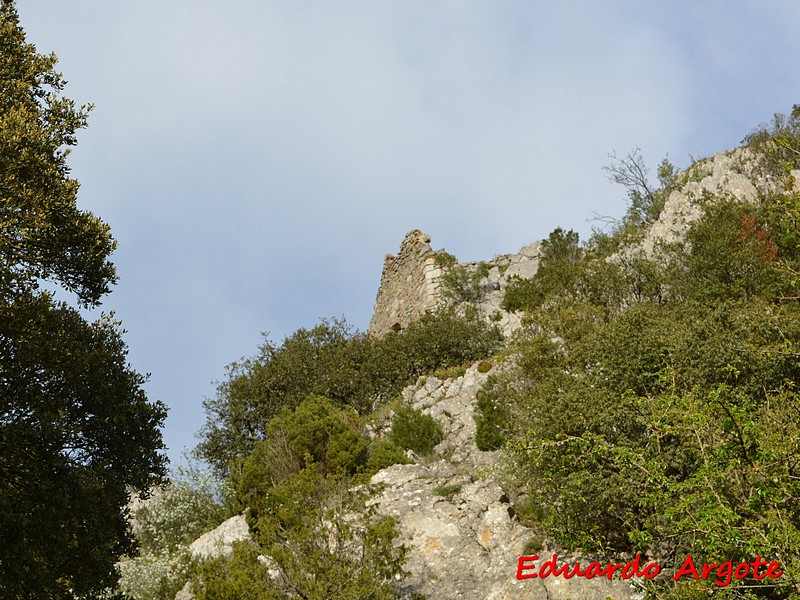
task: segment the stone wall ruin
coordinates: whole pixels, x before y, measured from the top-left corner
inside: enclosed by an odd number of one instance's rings
[[[411,230],[405,237],[396,256],[389,254],[385,257],[381,281],[368,331],[370,335],[382,336],[393,330],[399,331],[428,312],[435,310],[442,302],[439,286],[443,270],[435,264],[436,252],[431,249],[429,236],[418,230]]]

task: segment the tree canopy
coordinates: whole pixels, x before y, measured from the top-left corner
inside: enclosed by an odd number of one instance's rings
[[[161,402],[149,402],[141,387],[144,377],[129,367],[120,324],[107,314],[90,323],[73,307],[42,287],[42,282],[73,294],[79,306],[96,308],[117,278],[110,256],[115,247],[109,226],[92,214],[76,207],[78,183],[70,177],[66,157],[76,142],[76,132],[86,126],[89,105],[78,107],[62,94],[65,82],[55,70],[56,55],[43,56],[25,39],[13,1],[3,0],[0,6],[0,540],[0,595],[4,598],[54,598],[90,596],[116,583],[115,563],[120,555],[133,549],[124,511],[130,487],[146,490],[165,470],[160,429],[167,411]]]

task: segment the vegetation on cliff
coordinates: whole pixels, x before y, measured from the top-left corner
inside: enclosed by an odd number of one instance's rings
[[[690,227],[683,243],[662,247],[657,258],[638,255],[622,242],[639,239],[635,229],[647,227],[652,219],[635,206],[610,234],[597,233],[583,245],[574,233],[556,229],[543,245],[540,269],[534,278],[508,287],[506,307],[525,312],[528,325],[514,344],[516,367],[491,380],[479,397],[478,442],[485,448],[506,447],[512,455],[524,502],[522,514],[568,546],[600,551],[648,552],[666,567],[678,567],[688,554],[707,562],[747,562],[760,555],[780,562],[785,574],[778,580],[741,579],[721,589],[710,581],[683,583],[675,589],[652,588],[653,597],[794,597],[800,577],[800,399],[797,388],[800,381],[800,276],[800,193],[791,173],[800,165],[800,107],[781,117],[745,138],[762,182],[757,202],[743,202],[727,197],[698,197],[704,212]]]
[[[279,345],[266,341],[255,358],[231,365],[227,379],[219,385],[217,396],[205,402],[207,420],[198,449],[199,455],[222,473],[226,473],[247,457],[258,441],[267,438],[266,425],[284,410],[294,410],[311,395],[324,397],[341,407],[349,407],[362,416],[397,396],[404,386],[414,382],[419,375],[455,365],[459,365],[488,356],[501,347],[502,337],[498,330],[475,317],[461,317],[453,310],[443,310],[425,316],[402,331],[377,338],[355,331],[343,320],[324,321],[310,329],[300,328]]]
[[[402,331],[377,338],[355,331],[343,320],[324,321],[310,329],[301,328],[278,345],[266,341],[257,357],[232,365],[215,398],[206,401],[208,420],[197,450],[235,489],[234,510],[247,509],[253,541],[236,547],[232,561],[224,558],[195,569],[195,589],[199,598],[236,597],[244,589],[257,598],[390,598],[401,575],[405,553],[394,521],[363,508],[371,490],[363,483],[382,467],[408,462],[406,450],[427,454],[442,436],[441,427],[430,417],[403,405],[396,396],[421,374],[474,361],[493,353],[503,344],[499,331],[474,316],[460,316],[455,310],[445,309],[425,316]],[[369,436],[365,424],[391,409],[392,436]]]

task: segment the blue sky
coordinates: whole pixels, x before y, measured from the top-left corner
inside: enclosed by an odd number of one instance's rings
[[[612,151],[622,155],[638,145],[652,170],[665,155],[677,165],[736,146],[753,127],[800,102],[800,4],[794,1],[421,2],[161,1],[18,0],[21,24],[40,52],[56,52],[72,99],[96,105],[71,157],[72,173],[81,183],[79,205],[108,221],[120,245],[113,258],[122,279],[103,305],[124,322],[132,366],[151,375],[146,391],[171,407],[164,433],[170,456],[177,461],[205,420],[201,405],[232,361],[255,354],[265,331],[276,341],[327,316],[344,316],[361,330],[369,323],[385,253],[395,253],[405,232],[419,227],[461,260],[478,260],[513,251],[563,225],[588,235],[592,213],[620,216],[625,208],[625,191],[609,184],[602,169]]]

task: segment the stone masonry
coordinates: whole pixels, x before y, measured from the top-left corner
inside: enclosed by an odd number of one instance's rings
[[[381,281],[368,331],[372,335],[380,337],[393,330],[398,332],[425,314],[445,305],[447,301],[442,294],[441,283],[444,270],[435,264],[436,255],[443,250],[435,251],[431,249],[429,236],[418,230],[413,230],[407,234],[402,242],[397,257],[390,254],[385,258]],[[488,276],[481,282],[482,296],[476,305],[482,316],[499,327],[506,337],[520,326],[520,315],[503,311],[501,306],[506,286],[514,277],[527,278],[533,277],[538,267],[541,242],[537,241],[522,248],[518,253],[499,255],[485,263],[489,268]],[[478,267],[478,263],[464,263],[457,266],[472,271]]]
[[[377,295],[374,312],[368,330],[371,335],[382,336],[392,330],[396,331],[404,328],[438,306],[440,302],[439,283],[442,273],[441,269],[435,265],[435,253],[430,246],[430,237],[418,230],[414,230],[406,234],[396,257],[390,254],[385,257],[380,287]]]

